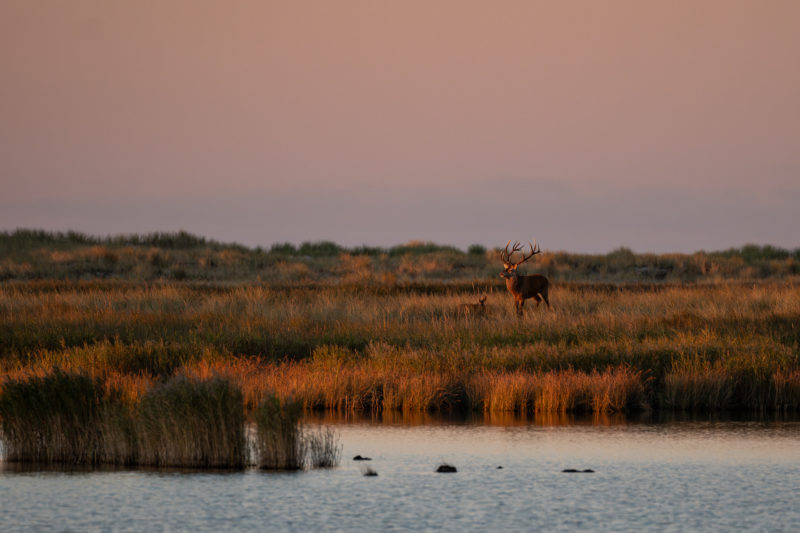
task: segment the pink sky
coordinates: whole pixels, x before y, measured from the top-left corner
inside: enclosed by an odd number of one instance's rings
[[[623,245],[640,252],[715,250],[750,242],[800,248],[800,2],[794,1],[389,1],[234,1],[2,0],[0,12],[0,231],[24,227],[106,234],[185,230],[219,240],[266,246],[276,242],[332,240],[345,245],[393,245],[415,239],[457,245],[503,246],[508,239],[538,239],[544,249],[602,253]]]

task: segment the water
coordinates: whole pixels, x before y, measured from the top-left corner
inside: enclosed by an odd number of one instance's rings
[[[0,531],[429,531],[529,531],[541,529],[551,531],[800,531],[800,422],[707,422],[629,423],[535,424],[517,421],[512,425],[436,421],[423,425],[359,423],[336,423],[344,447],[342,464],[337,469],[275,474],[253,471],[225,473],[132,470],[75,472],[51,471],[21,471],[7,465],[0,473]],[[459,468],[456,474],[436,474],[435,467],[444,461]],[[593,469],[595,473],[561,473],[566,468]],[[364,477],[361,470],[369,465],[379,476]],[[373,457],[371,462],[351,461],[355,454]]]

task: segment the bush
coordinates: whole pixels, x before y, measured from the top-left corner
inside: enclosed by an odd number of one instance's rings
[[[486,248],[479,244],[474,244],[469,246],[467,251],[469,255],[478,256],[486,256]]]
[[[407,244],[393,247],[388,251],[388,255],[394,257],[408,254],[413,255],[420,255],[441,252],[445,252],[463,256],[463,252],[452,246],[443,246],[430,242],[412,241]]]
[[[297,249],[294,244],[286,242],[288,243],[277,243],[272,245],[270,249],[269,253],[273,254],[290,255],[297,255]]]
[[[342,247],[331,241],[322,241],[314,243],[306,242],[302,243],[298,250],[298,254],[301,255],[313,257],[334,257],[339,255],[343,251]]]

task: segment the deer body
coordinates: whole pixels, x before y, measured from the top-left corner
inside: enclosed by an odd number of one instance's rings
[[[468,316],[484,316],[486,312],[485,302],[487,298],[486,296],[482,296],[477,304],[473,304],[467,303],[459,304],[458,309],[459,313]]]
[[[536,300],[538,307],[543,298],[549,310],[550,306],[548,296],[549,281],[545,276],[537,274],[529,275],[520,275],[515,272],[505,278],[506,286],[508,290],[514,298],[517,314],[521,315],[525,300],[532,298]]]
[[[518,266],[540,252],[540,248],[531,244],[531,254],[523,254],[523,258],[516,262],[511,262],[511,256],[514,252],[521,251],[518,241],[509,253],[508,249],[509,241],[506,246],[505,251],[501,253],[504,269],[499,275],[505,279],[507,289],[514,298],[517,315],[522,316],[525,300],[532,298],[536,300],[537,308],[543,299],[550,310],[548,295],[549,281],[545,276],[537,274],[529,275],[520,275],[517,271]]]

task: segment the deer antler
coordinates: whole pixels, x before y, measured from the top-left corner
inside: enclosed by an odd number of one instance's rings
[[[508,247],[511,242],[510,239],[505,247],[505,250],[501,252],[501,260],[505,263],[511,264],[515,267],[525,262],[535,255],[541,253],[539,246],[535,239],[532,244],[529,240],[530,250],[531,250],[529,254],[523,253],[522,259],[516,262],[511,262],[511,257],[514,253],[522,250],[521,244],[517,240],[509,253]]]
[[[512,263],[511,259],[511,255],[520,250],[520,245],[519,241],[516,241],[511,251],[509,253],[508,247],[511,242],[510,239],[507,243],[503,252],[501,252],[501,260],[505,263]]]
[[[526,261],[535,255],[541,253],[539,246],[535,239],[532,244],[529,240],[529,243],[531,251],[528,255],[523,254],[523,258],[518,264],[520,264]]]

